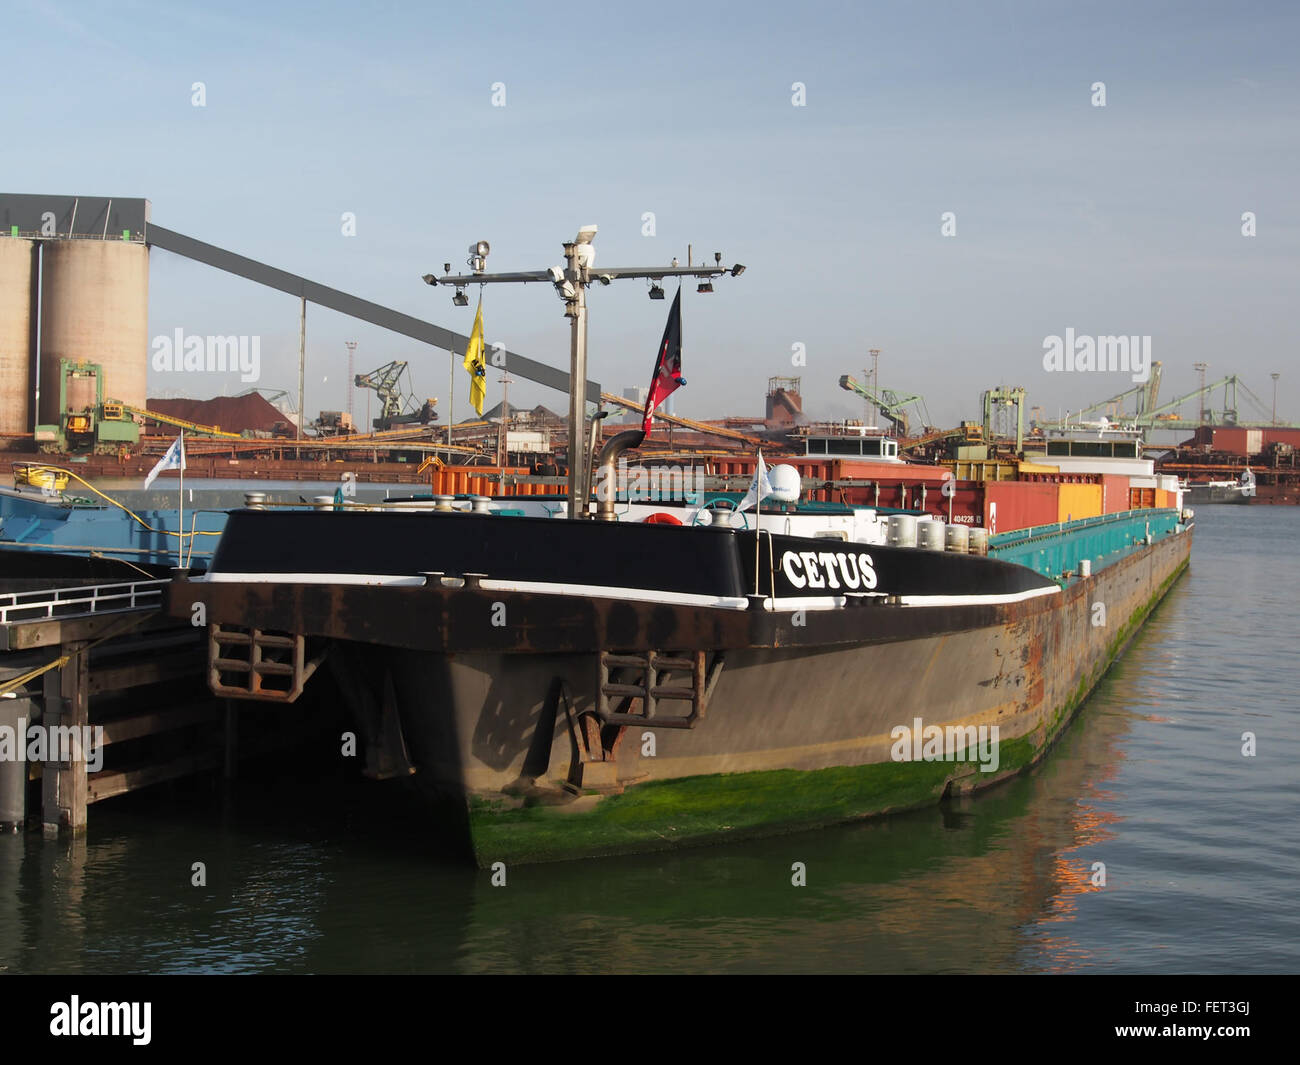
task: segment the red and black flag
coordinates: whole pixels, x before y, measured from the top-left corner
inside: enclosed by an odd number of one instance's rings
[[[643,432],[649,437],[653,412],[678,388],[688,383],[681,377],[681,357],[682,335],[681,312],[681,291],[679,287],[671,308],[659,350],[643,418]]]

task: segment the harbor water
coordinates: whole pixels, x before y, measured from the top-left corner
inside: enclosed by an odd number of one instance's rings
[[[1057,746],[1033,772],[973,799],[883,820],[732,845],[612,859],[475,871],[438,852],[402,785],[368,783],[313,750],[260,763],[229,788],[209,780],[147,791],[91,808],[86,838],[48,843],[35,834],[0,837],[0,973],[22,972],[981,972],[1267,973],[1300,971],[1300,715],[1290,655],[1300,618],[1300,508],[1201,507],[1191,566],[1095,691]]]

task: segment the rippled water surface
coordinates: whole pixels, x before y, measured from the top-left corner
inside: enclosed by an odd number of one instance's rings
[[[1293,649],[1300,622],[1300,507],[1201,507],[1191,566],[1043,764],[1019,780],[963,804],[864,824],[707,850],[510,869],[506,887],[491,887],[489,874],[461,868],[429,849],[419,817],[382,786],[319,778],[313,765],[284,764],[224,795],[213,784],[139,795],[92,809],[85,841],[48,843],[35,836],[0,838],[0,971],[461,971],[1275,972],[1300,970],[1300,737]],[[192,864],[206,863],[207,887],[191,887]],[[793,862],[806,863],[807,887],[791,886]],[[1256,756],[1242,756],[1244,732],[1256,736]],[[1095,862],[1105,865],[1105,887],[1092,884]]]

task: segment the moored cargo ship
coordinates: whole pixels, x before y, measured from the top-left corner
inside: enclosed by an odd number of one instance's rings
[[[546,501],[502,500],[467,513],[417,502],[343,513],[234,511],[207,577],[173,585],[170,611],[187,617],[201,601],[209,621],[213,691],[226,697],[291,701],[309,684],[330,684],[350,703],[387,776],[409,773],[441,800],[480,864],[603,855],[809,827],[922,805],[991,785],[1039,760],[1093,685],[1189,562],[1192,516],[1178,507],[1130,509],[991,534],[986,555],[972,554],[953,523],[853,506],[783,502],[776,512],[734,518],[713,499],[691,505],[611,503],[612,522],[549,518]]]
[[[644,444],[653,412],[682,384],[680,289],[658,350],[641,426],[604,443],[594,511],[582,389],[570,387],[567,496],[493,501],[412,500],[326,512],[234,511],[204,577],[172,582],[167,610],[208,622],[210,688],[224,698],[292,702],[310,685],[326,686],[352,708],[375,776],[408,776],[442,800],[467,849],[480,865],[604,855],[810,827],[912,807],[992,785],[1040,759],[1101,674],[1188,563],[1193,531],[1173,478],[1159,479],[1132,439],[1069,440],[1009,486],[969,477],[966,515],[958,515],[959,471],[904,463],[884,435],[841,433],[769,479],[760,453],[751,490],[740,505],[692,489],[678,500],[633,492],[616,471],[624,452]],[[553,285],[571,325],[570,383],[586,381],[586,289],[625,277],[661,281],[694,275],[702,292],[745,266],[699,265],[595,269],[592,225],[565,244],[565,267],[488,275],[486,240],[470,246],[472,274],[423,277],[466,307],[468,285],[541,282]],[[484,367],[480,308],[464,359],[481,404]],[[803,489],[808,464],[830,465],[830,479]],[[767,514],[744,514],[751,493]]]

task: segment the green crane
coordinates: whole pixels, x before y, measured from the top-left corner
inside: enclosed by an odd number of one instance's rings
[[[920,395],[900,393],[887,389],[874,390],[861,384],[849,375],[842,375],[839,380],[840,387],[864,398],[876,408],[884,418],[890,422],[896,434],[904,439],[909,436],[910,421],[905,408],[914,403],[918,404],[924,413],[924,400]],[[928,423],[928,412],[924,416]]]
[[[1145,415],[1152,415],[1156,409],[1162,374],[1162,362],[1155,361],[1151,363],[1149,379],[1109,398],[1071,412],[1070,418],[1066,423],[1052,422],[1039,422],[1046,427],[1058,427],[1063,424],[1077,423],[1090,414],[1101,411],[1120,421],[1129,420],[1123,408],[1131,397],[1135,402],[1134,418],[1140,418]]]
[[[407,362],[394,360],[375,370],[355,376],[354,383],[356,387],[375,390],[381,404],[380,416],[374,420],[372,428],[377,429],[386,428],[389,420],[402,414],[405,408],[405,396],[401,388],[401,379],[407,370]]]
[[[1023,449],[1024,426],[1024,403],[1026,391],[1023,387],[1018,386],[1009,388],[999,387],[984,391],[982,395],[983,411],[982,431],[984,439],[991,444],[997,437],[994,422],[1004,420],[996,415],[1005,415],[1008,408],[1014,406],[1016,411],[1016,421],[1015,446],[1017,453]]]
[[[393,361],[369,373],[356,375],[354,381],[355,387],[373,389],[381,401],[381,414],[372,421],[372,430],[386,431],[400,425],[427,424],[438,419],[433,409],[437,402],[436,398],[427,399],[420,406],[413,393],[403,391],[401,380],[406,373],[408,364],[404,361]]]
[[[1202,425],[1233,426],[1251,428],[1291,427],[1290,423],[1274,421],[1268,406],[1238,375],[1232,374],[1163,404],[1149,408],[1135,421],[1139,428],[1185,430],[1198,428]],[[1189,399],[1200,399],[1196,419],[1186,419],[1165,412],[1173,411]],[[1256,420],[1241,421],[1238,405],[1239,387],[1258,413]],[[1214,390],[1223,387],[1222,409],[1215,411],[1206,400]]]

